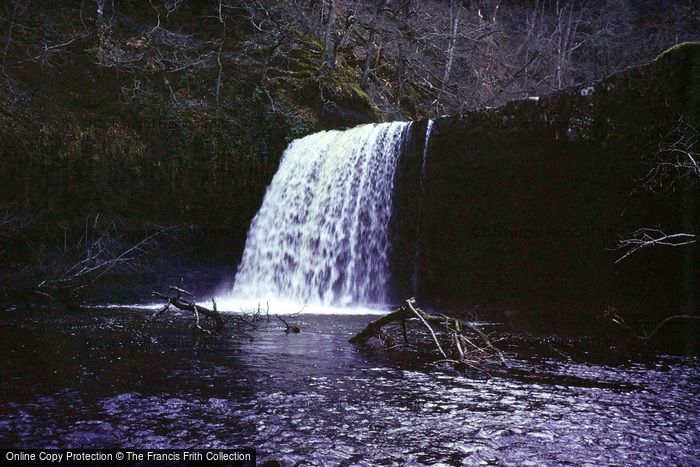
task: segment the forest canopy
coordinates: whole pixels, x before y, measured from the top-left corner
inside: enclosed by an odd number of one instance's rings
[[[53,2],[14,0],[0,6],[0,36],[3,40],[0,61],[4,93],[22,93],[21,70],[31,64],[59,68],[87,51],[90,61],[98,67],[135,75],[129,86],[122,87],[122,98],[136,100],[161,92],[179,106],[218,105],[224,88],[233,80],[318,79],[320,95],[328,100],[342,87],[367,99],[376,112],[386,119],[457,113],[486,106],[496,106],[512,99],[543,95],[573,86],[580,86],[650,59],[680,41],[697,39],[700,23],[697,2],[690,0],[635,1],[629,0],[531,0],[426,1],[402,0],[359,1],[355,0],[229,0],[195,1],[181,0]],[[201,94],[187,76],[203,72],[210,74]]]

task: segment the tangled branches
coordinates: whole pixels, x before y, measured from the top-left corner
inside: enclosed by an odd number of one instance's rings
[[[700,179],[700,154],[697,149],[700,144],[700,130],[694,126],[681,119],[674,132],[679,135],[673,142],[662,147],[659,152],[658,159],[652,168],[641,181],[644,187],[653,191],[669,191],[682,184],[691,196],[696,196],[697,183]],[[640,249],[652,246],[666,246],[675,247],[689,245],[697,242],[698,236],[696,232],[681,232],[668,234],[658,228],[640,228],[625,238],[618,240],[618,249],[625,250],[624,254],[614,262],[618,263]],[[698,226],[688,226],[693,229]]]
[[[655,191],[670,191],[676,188],[682,182],[693,185],[700,179],[700,129],[687,122],[683,117],[673,132],[674,138],[668,143],[663,144],[658,151],[657,158],[653,166],[645,176],[640,180],[645,188]]]
[[[137,231],[116,219],[108,219],[98,214],[87,218],[81,227],[67,222],[55,223],[36,215],[31,217],[17,213],[13,208],[0,209],[0,298],[17,303],[30,303],[40,297],[63,309],[74,309],[79,307],[82,295],[92,287],[103,285],[110,280],[128,276],[142,274],[148,270],[149,258],[162,247],[161,241],[165,237],[173,237],[185,228],[181,226],[145,226],[142,231]]]
[[[400,322],[404,346],[409,346],[407,321],[415,318],[428,332],[436,350],[442,358],[434,363],[451,363],[455,369],[463,370],[469,367],[475,369],[482,369],[485,365],[497,362],[507,367],[503,352],[493,345],[490,338],[478,327],[467,321],[440,314],[436,315],[427,314],[415,305],[415,299],[410,298],[401,307],[368,324],[363,330],[350,339],[351,343],[360,345],[364,344],[370,339],[375,337],[379,339],[390,349],[398,347],[391,336],[384,331],[383,327],[391,323]]]
[[[210,330],[203,329],[200,324],[200,314],[215,322],[215,331],[219,332],[225,330],[225,323],[223,315],[218,310],[216,302],[212,297],[212,308],[210,309],[196,303],[195,295],[179,286],[170,286],[169,288],[174,294],[168,295],[156,291],[152,292],[152,296],[165,300],[165,304],[149,318],[149,322],[153,321],[164,313],[169,310],[171,306],[180,310],[192,312],[195,318],[195,329],[206,334],[211,334]],[[270,321],[269,302],[265,311],[260,305],[248,311],[241,309],[239,313],[229,313],[226,318],[232,325],[236,334],[248,338],[253,341],[253,336],[247,332],[257,329],[262,320]],[[294,334],[302,332],[300,327],[291,323],[277,315],[272,315],[285,325],[285,332]]]
[[[142,271],[145,258],[150,250],[155,247],[157,238],[168,234],[179,228],[179,226],[162,227],[145,235],[135,243],[127,243],[121,235],[115,221],[102,222],[98,214],[91,222],[86,222],[84,233],[76,245],[70,246],[65,242],[58,259],[52,264],[41,266],[47,276],[35,287],[35,293],[65,304],[74,305],[79,292],[94,284],[108,274],[119,272],[138,273]]]

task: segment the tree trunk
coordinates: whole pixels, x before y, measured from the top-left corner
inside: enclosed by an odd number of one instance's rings
[[[335,0],[328,0],[329,6],[324,42],[324,46],[323,59],[324,63],[332,67],[335,63],[335,44],[333,39],[334,33],[334,28],[336,20],[336,7]]]
[[[374,30],[371,30],[369,35],[365,60],[361,81],[361,86],[364,90],[366,88],[367,82],[371,68],[373,57],[375,53],[374,48]]]
[[[443,75],[443,86],[447,85],[451,72],[453,64],[458,32],[461,7],[457,3],[456,12],[454,10],[455,1],[450,9],[451,23],[451,32],[448,47],[445,53],[446,55],[446,63]]]

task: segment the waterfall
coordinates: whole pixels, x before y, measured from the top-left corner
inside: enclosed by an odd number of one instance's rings
[[[250,227],[243,256],[229,298],[243,301],[266,300],[346,307],[385,303],[390,282],[388,226],[391,215],[395,170],[410,123],[397,122],[365,125],[344,131],[324,131],[293,141],[283,154],[279,168]]]
[[[427,124],[423,149],[419,183],[420,190],[418,204],[419,221],[416,224],[416,243],[414,252],[414,256],[412,276],[412,285],[413,295],[417,297],[417,291],[418,283],[417,276],[418,264],[420,257],[420,220],[422,216],[422,204],[424,188],[424,182],[427,166],[427,159],[429,148],[430,137],[432,132],[434,121],[433,119],[429,119]]]
[[[420,177],[420,190],[422,195],[423,189],[424,181],[427,165],[427,158],[429,149],[429,145],[431,134],[433,129],[434,121],[433,119],[429,119],[427,124],[424,143],[422,157]]]

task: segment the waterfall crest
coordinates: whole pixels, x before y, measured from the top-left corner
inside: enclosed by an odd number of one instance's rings
[[[243,256],[230,295],[232,299],[285,301],[315,305],[356,306],[385,303],[390,279],[388,226],[392,211],[392,199],[396,167],[410,122],[396,122],[365,125],[344,131],[324,131],[293,141],[284,153],[278,170],[250,227]]]

